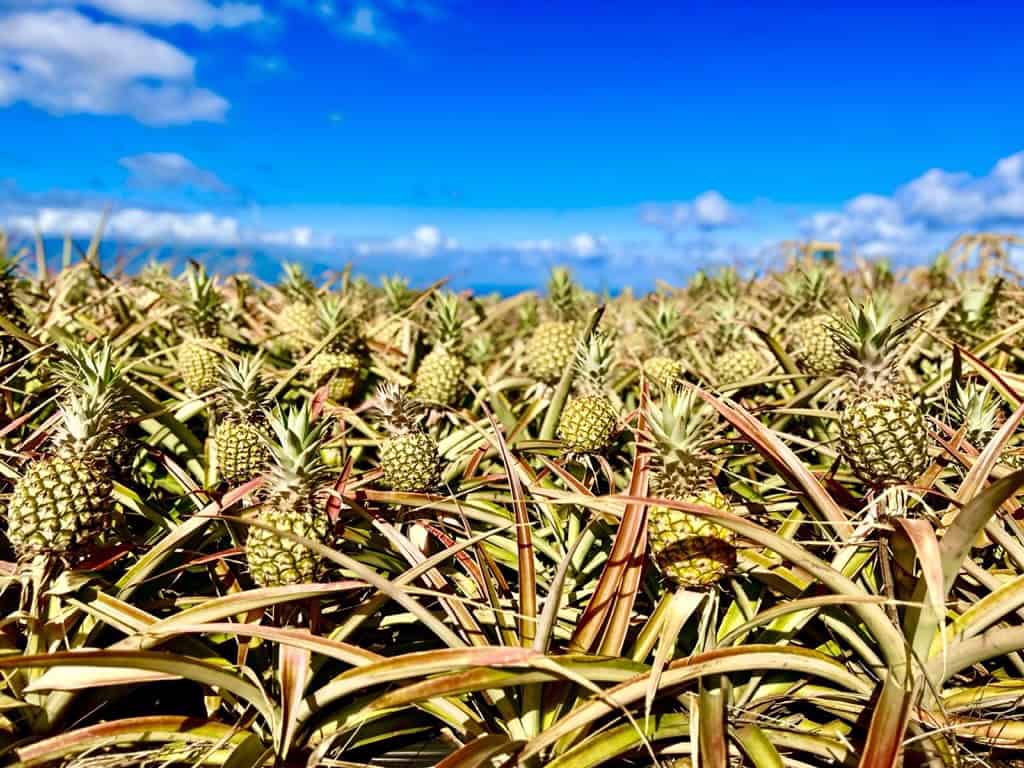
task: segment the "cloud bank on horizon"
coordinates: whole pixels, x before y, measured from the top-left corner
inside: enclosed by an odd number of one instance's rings
[[[308,85],[317,73],[293,46],[326,34],[323,56],[343,55],[347,63],[378,62],[383,83],[393,67],[406,80],[423,67],[424,58],[448,54],[427,44],[435,28],[487,30],[488,18],[474,18],[468,6],[410,0],[235,2],[207,0],[0,0],[0,105],[21,129],[4,150],[12,157],[10,174],[0,154],[0,225],[20,235],[89,237],[106,215],[106,233],[112,240],[191,247],[250,248],[320,261],[351,260],[368,272],[404,268],[414,272],[459,274],[469,281],[536,283],[551,263],[569,261],[588,281],[612,285],[683,277],[695,267],[729,263],[753,267],[770,266],[778,240],[797,237],[837,240],[849,251],[903,262],[923,260],[969,229],[1024,231],[1024,150],[988,158],[990,169],[973,173],[941,166],[882,183],[883,189],[839,194],[831,187],[821,202],[787,198],[767,186],[732,196],[724,191],[739,184],[727,174],[716,181],[714,167],[691,174],[708,182],[702,191],[690,177],[675,196],[658,167],[645,167],[613,188],[625,199],[600,199],[582,171],[577,188],[567,187],[568,200],[545,200],[543,189],[568,183],[559,168],[536,180],[536,198],[464,200],[458,191],[419,200],[393,180],[408,181],[398,161],[384,173],[359,165],[359,146],[353,149],[334,203],[329,180],[313,174],[295,184],[273,178],[308,143],[328,153],[357,137],[331,134],[349,125],[348,111],[337,107],[329,77],[320,91]],[[295,95],[294,112],[305,120],[313,102],[321,120],[290,137],[295,146],[270,141],[282,157],[244,153],[246,137],[263,124],[270,131],[281,131],[281,113],[252,98],[251,89]],[[67,123],[80,154],[58,154],[50,173],[38,170],[47,147],[32,143],[56,124]],[[518,170],[508,145],[484,147],[479,158],[496,163],[488,172],[499,186],[513,187]],[[439,155],[465,139],[449,124],[445,134],[432,134]],[[610,137],[589,149],[613,167],[619,139]],[[398,139],[430,157],[432,142],[399,132]],[[452,166],[451,177],[470,186],[476,179],[471,169]],[[77,170],[66,183],[57,178],[58,160]],[[374,137],[361,136],[365,155],[378,152]],[[562,113],[537,106],[541,115],[557,123]],[[459,116],[459,105],[436,104],[436,110]],[[428,40],[419,50],[407,40],[417,32]],[[373,88],[374,71],[360,73],[365,88]],[[878,147],[878,168],[886,166],[884,147]],[[363,200],[357,179],[367,180]],[[645,174],[652,194],[643,193]],[[308,179],[309,198],[300,194]]]

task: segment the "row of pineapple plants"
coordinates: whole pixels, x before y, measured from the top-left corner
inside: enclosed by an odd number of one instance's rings
[[[378,287],[346,270],[318,282],[289,264],[276,285],[241,274],[222,279],[198,265],[101,268],[97,240],[58,270],[37,247],[6,242],[0,289],[3,399],[0,470],[5,569],[0,758],[17,765],[704,765],[959,764],[1011,758],[1024,732],[1004,708],[1022,689],[1024,543],[1016,516],[1021,360],[1018,276],[1005,260],[894,271],[884,263],[794,263],[757,278],[726,269],[643,295],[591,295],[557,267],[543,295],[479,296],[387,277]],[[153,697],[129,697],[133,685],[153,690]]]

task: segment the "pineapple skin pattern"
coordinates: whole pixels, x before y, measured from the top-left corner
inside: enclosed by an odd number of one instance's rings
[[[15,485],[7,507],[8,539],[20,555],[50,554],[62,556],[93,545],[104,530],[113,505],[112,486],[106,467],[70,456],[57,455],[38,460],[31,465]]]
[[[525,352],[527,372],[539,381],[550,384],[556,383],[561,377],[566,367],[573,359],[576,352],[577,344],[582,329],[580,323],[573,321],[547,321],[540,324],[529,339]]]
[[[251,577],[261,588],[313,582],[319,578],[324,567],[321,557],[301,543],[280,535],[284,532],[319,542],[325,542],[329,535],[329,522],[323,511],[312,509],[292,509],[271,507],[259,519],[274,530],[254,526],[249,529],[247,544],[247,558]]]
[[[663,506],[653,506],[648,512],[648,530],[651,552],[658,567],[672,583],[681,588],[706,587],[715,584],[734,569],[737,561],[736,548],[736,535],[729,529],[693,514]],[[712,486],[697,492],[681,496],[672,500],[705,506],[727,512],[732,508],[723,494]]]
[[[440,463],[436,443],[427,433],[417,431],[388,438],[380,446],[380,466],[384,474],[385,484],[394,491],[416,493],[427,491],[436,485],[439,479]]]
[[[214,438],[217,455],[218,470],[221,478],[230,483],[247,480],[259,474],[264,470],[268,457],[268,453],[262,433],[255,425],[246,422],[226,421],[218,425]]]
[[[912,400],[896,397],[871,397],[853,402],[844,409],[839,420],[841,451],[858,477],[872,485],[911,482],[921,475],[929,465],[927,425],[923,414]]]
[[[597,453],[608,447],[616,431],[618,419],[615,409],[604,395],[582,395],[570,398],[563,411],[559,423],[557,434],[569,451],[581,454]]]

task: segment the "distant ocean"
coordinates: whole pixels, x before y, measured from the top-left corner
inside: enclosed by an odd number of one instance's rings
[[[400,257],[375,254],[362,257],[343,252],[267,248],[160,246],[106,240],[101,243],[98,254],[105,272],[135,274],[152,261],[164,263],[177,275],[191,259],[203,263],[209,271],[225,276],[237,273],[248,273],[260,281],[274,282],[280,278],[283,262],[299,262],[313,278],[322,279],[341,271],[351,264],[352,272],[377,284],[384,275],[401,274],[407,276],[412,287],[424,287],[442,279],[455,290],[472,289],[474,293],[508,296],[525,291],[542,289],[547,279],[549,265],[504,263],[482,257],[470,263],[449,261],[443,255],[429,258]],[[43,244],[49,269],[59,269],[68,251],[63,238],[44,238]],[[24,269],[35,269],[35,240],[23,237],[11,237],[11,255],[21,254]],[[72,238],[69,258],[72,263],[81,261],[89,245],[89,238]],[[583,274],[578,276],[591,289],[603,292],[608,289],[603,278]]]

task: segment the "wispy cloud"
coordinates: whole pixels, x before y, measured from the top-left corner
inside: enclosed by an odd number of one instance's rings
[[[1019,152],[998,161],[987,174],[980,176],[934,168],[897,188],[892,195],[862,194],[852,198],[839,211],[820,211],[803,220],[802,229],[808,235],[838,240],[866,255],[882,255],[900,257],[919,257],[942,246],[963,229],[1002,228],[1018,229],[1024,226],[1024,152]]]
[[[160,189],[171,189],[189,187],[221,194],[230,192],[231,188],[214,173],[196,166],[192,161],[180,154],[167,152],[150,152],[121,158],[118,163],[130,172],[129,183],[137,187]]]
[[[266,14],[260,5],[246,2],[228,2],[216,3],[205,0],[7,0],[6,5],[24,8],[89,8],[111,17],[130,22],[156,26],[185,25],[207,30],[217,27],[235,28],[265,20]]]
[[[716,190],[708,190],[691,200],[666,204],[648,204],[641,207],[641,221],[662,231],[670,238],[686,230],[696,229],[708,231],[733,226],[741,219],[735,206]]]
[[[195,83],[195,60],[180,49],[137,28],[110,22],[98,22],[74,10],[27,11],[0,16],[0,107],[23,101],[55,114],[128,115],[145,124],[160,125],[222,120],[229,106],[225,98]]]

